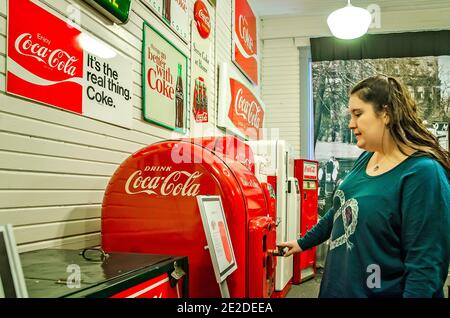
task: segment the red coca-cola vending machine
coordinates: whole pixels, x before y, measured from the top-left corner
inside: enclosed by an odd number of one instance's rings
[[[313,160],[297,159],[294,162],[294,176],[298,179],[300,191],[300,212],[299,234],[303,237],[309,229],[316,225],[318,217],[318,162]],[[307,279],[314,277],[316,272],[316,247],[294,255],[294,264],[293,283],[298,284]]]
[[[106,251],[143,253],[188,256],[189,268],[189,297],[220,297],[221,293],[214,271],[196,197],[200,195],[220,195],[237,265],[237,269],[226,279],[230,297],[270,297],[273,289],[276,261],[272,253],[276,248],[276,233],[274,220],[270,217],[273,204],[252,171],[252,156],[251,149],[241,141],[233,137],[208,138],[163,141],[151,145],[135,153],[124,161],[113,175],[106,189],[102,209],[102,248]]]

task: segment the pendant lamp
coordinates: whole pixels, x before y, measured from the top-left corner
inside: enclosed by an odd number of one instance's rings
[[[364,35],[367,31],[372,21],[372,17],[368,10],[358,7],[353,6],[349,0],[348,0],[348,4],[343,8],[337,10],[333,12],[329,15],[327,19],[327,23],[329,27],[331,32],[336,38],[345,39],[354,39]]]

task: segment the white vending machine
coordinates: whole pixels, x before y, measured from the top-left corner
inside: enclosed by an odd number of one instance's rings
[[[276,239],[277,243],[297,239],[297,232],[299,222],[300,196],[298,182],[294,175],[294,164],[293,147],[283,140],[261,140],[248,142],[252,148],[255,160],[255,174],[259,181],[271,184],[276,194]],[[284,297],[290,287],[293,275],[293,256],[288,257],[278,257],[277,260],[275,282],[275,291],[272,297]]]

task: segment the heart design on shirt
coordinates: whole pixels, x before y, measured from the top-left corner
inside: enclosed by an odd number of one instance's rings
[[[334,219],[333,223],[335,223],[338,218],[342,217],[344,232],[340,237],[331,240],[330,245],[330,250],[342,245],[345,243],[348,249],[352,249],[353,245],[354,244],[349,241],[349,237],[354,233],[357,225],[358,213],[359,210],[358,203],[355,199],[346,200],[344,192],[341,190],[337,190],[335,194],[333,199],[338,198],[340,202],[340,206],[334,215]]]

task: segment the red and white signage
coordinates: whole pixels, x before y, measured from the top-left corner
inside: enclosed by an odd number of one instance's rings
[[[219,98],[218,121],[218,126],[225,128],[245,138],[262,139],[262,130],[264,122],[264,118],[265,108],[263,102],[259,99],[254,91],[245,84],[246,82],[232,66],[224,63],[220,69],[221,79],[220,77]]]
[[[258,40],[257,31],[257,20],[247,0],[234,0],[233,39],[233,53],[232,51],[233,61],[240,70],[256,85],[258,84],[258,55],[257,44]]]
[[[213,54],[213,36],[211,36],[211,14],[213,14],[211,5],[201,0],[197,0],[194,5],[194,20],[192,21],[191,36],[191,80],[193,84],[190,89],[192,116],[191,123],[206,123],[209,119],[209,107],[212,99],[210,95],[214,84],[210,64]],[[196,126],[191,124],[191,129],[195,130]]]
[[[7,92],[79,113],[82,112],[83,51],[76,40],[81,31],[68,25],[65,21],[61,20],[28,0],[9,1],[8,25],[8,53]]]
[[[15,0],[9,2],[8,24],[7,79],[6,92],[20,96],[124,127],[131,128],[132,122],[132,64],[130,60],[119,54],[109,47],[67,21],[47,11],[40,6],[28,0]]]
[[[144,172],[141,170],[136,170],[129,176],[125,185],[125,193],[132,195],[146,193],[147,195],[166,196],[190,196],[194,197],[198,195],[200,191],[200,184],[197,179],[203,174],[197,171],[190,173],[186,171],[180,171],[176,170],[171,166],[167,166],[161,167],[161,170],[152,170],[155,166],[152,167],[145,167]],[[160,174],[164,171],[173,171],[163,176]],[[177,154],[173,153],[175,162]],[[157,176],[153,173],[157,171]]]
[[[181,298],[181,291],[180,293],[181,285],[181,280],[173,289],[170,285],[170,281],[169,277],[166,272],[165,274],[155,277],[145,282],[111,296],[111,298]]]
[[[198,32],[203,39],[207,39],[211,31],[211,26],[210,15],[206,5],[202,0],[197,0],[194,5],[194,18]]]
[[[318,171],[317,170],[317,163],[315,162],[308,162],[304,161],[303,171],[303,175],[305,179],[310,179],[317,180],[317,175]]]

